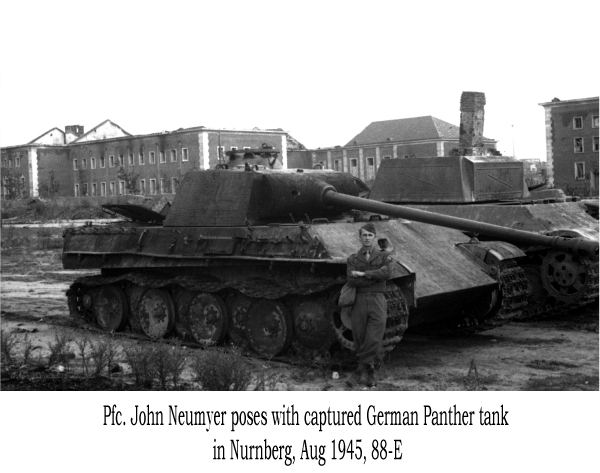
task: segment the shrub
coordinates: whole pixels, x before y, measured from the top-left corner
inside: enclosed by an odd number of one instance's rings
[[[92,345],[88,337],[84,337],[76,341],[76,344],[79,350],[79,353],[82,359],[82,372],[85,377],[89,376],[89,365],[90,359],[87,355],[87,351],[86,350],[87,346]]]
[[[33,342],[29,339],[28,335],[25,335],[23,342],[23,362],[26,366],[30,363],[31,359],[31,355],[34,348],[34,346]]]
[[[107,355],[107,344],[103,341],[98,341],[95,345],[92,341],[90,344],[91,358],[93,360],[92,365],[94,369],[93,374],[94,377],[100,376],[103,370],[106,365]]]
[[[69,337],[66,332],[60,331],[55,331],[54,342],[50,342],[48,345],[50,352],[47,365],[49,368],[58,363],[62,363],[67,365],[72,357],[72,353],[69,349],[68,345]]]
[[[166,389],[168,380],[172,381],[174,389],[178,387],[180,378],[184,368],[185,367],[186,357],[179,346],[169,346],[161,342],[158,347],[154,349],[152,356],[154,361],[155,371],[162,389]]]
[[[109,339],[103,342],[105,346],[105,359],[107,370],[110,376],[113,364],[119,361],[118,351],[118,346],[114,342],[113,338],[109,338]]]
[[[152,387],[156,370],[154,364],[153,349],[145,344],[140,346],[134,346],[124,347],[126,362],[130,365],[133,374],[135,378],[135,382],[137,386],[148,388],[148,389]]]
[[[279,378],[279,376],[275,373],[266,373],[262,371],[255,377],[255,384],[254,391],[275,391]]]
[[[39,228],[37,232],[37,240],[39,249],[49,249],[51,244],[52,232],[49,228]]]
[[[17,229],[13,226],[7,226],[2,228],[0,244],[3,250],[8,250],[29,245],[30,239],[28,235],[25,231],[21,229]]]
[[[15,333],[6,331],[2,329],[0,331],[0,345],[1,350],[0,352],[2,365],[9,364],[14,362],[14,351],[18,345],[18,341]]]
[[[246,390],[252,379],[252,372],[249,365],[237,350],[228,353],[217,349],[212,349],[198,353],[191,364],[197,381],[201,383],[204,390],[215,391],[229,391],[227,390],[239,391]]]

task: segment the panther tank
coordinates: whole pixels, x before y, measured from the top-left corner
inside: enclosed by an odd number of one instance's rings
[[[510,157],[486,156],[479,140],[483,130],[483,105],[486,99],[480,92],[464,92],[461,101],[460,147],[455,156],[382,160],[369,197],[378,201],[412,207],[440,214],[474,220],[548,236],[560,236],[566,238],[582,238],[598,242],[598,221],[592,217],[575,197],[558,197],[540,198],[542,191],[529,192],[524,177],[523,162]],[[502,241],[517,245],[526,255],[517,262],[523,270],[528,282],[530,293],[524,316],[571,308],[594,301],[598,298],[598,254],[583,255],[541,245],[520,242],[507,236]],[[489,238],[482,234],[481,239]]]
[[[470,324],[519,315],[526,305],[527,284],[518,262],[527,255],[514,245],[503,241],[481,241],[465,236],[461,229],[496,237],[509,231],[516,240],[575,252],[598,251],[597,243],[578,238],[549,237],[410,209],[363,198],[368,189],[363,182],[349,174],[333,171],[251,169],[243,171],[219,170],[193,171],[185,175],[167,216],[132,206],[112,209],[130,217],[132,221],[103,226],[90,225],[65,231],[63,266],[67,269],[96,269],[100,274],[77,279],[67,292],[70,312],[107,331],[130,330],[155,339],[173,335],[207,345],[227,340],[250,348],[265,357],[287,354],[311,359],[324,358],[342,348],[353,349],[351,325],[336,303],[346,279],[346,258],[360,248],[359,231],[366,218],[376,226],[380,246],[391,252],[394,261],[392,277],[387,284],[388,317],[384,345],[388,352],[398,343],[407,327],[433,323]]]

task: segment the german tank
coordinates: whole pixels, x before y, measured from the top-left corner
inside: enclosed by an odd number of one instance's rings
[[[68,269],[97,269],[100,274],[75,280],[67,293],[70,312],[108,331],[129,330],[157,339],[173,334],[200,343],[219,343],[227,338],[238,344],[246,344],[263,357],[289,353],[308,358],[326,357],[339,346],[353,350],[351,328],[336,303],[346,279],[346,258],[360,247],[358,234],[364,217],[376,225],[381,246],[393,252],[394,272],[387,285],[388,317],[384,346],[389,351],[398,343],[407,327],[432,323],[483,324],[495,317],[509,318],[521,313],[526,304],[527,284],[518,263],[526,254],[515,246],[504,241],[477,241],[450,227],[495,236],[506,233],[505,228],[443,216],[362,198],[368,189],[363,182],[349,174],[332,171],[250,170],[240,172],[221,170],[193,171],[185,175],[167,216],[145,210],[137,214],[131,208],[120,210],[136,220],[116,225],[82,227],[65,231],[63,266]],[[549,237],[512,229],[514,239],[573,252],[598,251],[597,243],[578,238]]]
[[[484,93],[464,92],[461,98],[460,148],[455,156],[424,158],[390,159],[382,161],[369,197],[378,201],[408,206],[413,208],[526,231],[541,235],[588,239],[598,242],[598,223],[574,197],[536,198],[530,194],[524,179],[523,163],[511,157],[485,156],[482,145]],[[523,270],[528,282],[530,293],[524,315],[539,314],[586,304],[598,299],[598,255],[593,253],[584,255],[532,243],[519,242],[507,235],[502,240],[516,245],[527,254],[518,263]],[[489,238],[482,234],[481,239]]]

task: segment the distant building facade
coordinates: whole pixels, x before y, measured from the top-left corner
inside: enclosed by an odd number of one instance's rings
[[[214,169],[227,151],[259,148],[266,146],[280,151],[275,168],[287,168],[288,134],[282,130],[240,130],[197,127],[144,135],[133,136],[111,121],[106,120],[86,133],[81,125],[67,126],[64,131],[54,128],[24,145],[5,147],[1,149],[2,177],[2,196],[27,196],[55,197],[114,196],[132,194],[170,194],[175,192],[184,174],[191,170]],[[292,147],[302,146],[293,140]]]
[[[373,122],[344,146],[314,149],[303,151],[289,151],[290,161],[297,163],[305,163],[306,167],[319,167],[348,172],[368,183],[373,180],[382,160],[397,158],[449,156],[458,151],[460,127],[431,116],[419,117]],[[496,153],[497,140],[481,137],[482,146],[490,154]]]
[[[556,98],[549,102],[538,104],[544,107],[545,113],[547,168],[548,186],[561,188],[568,194],[575,194],[585,196],[598,195],[599,141],[599,97],[568,100],[561,100]]]

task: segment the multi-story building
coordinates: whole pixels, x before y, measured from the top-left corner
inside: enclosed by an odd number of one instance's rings
[[[598,195],[599,143],[599,96],[585,99],[563,100],[555,98],[550,102],[538,104],[544,107],[545,113],[547,168],[548,186],[562,189],[568,194],[575,194],[585,196]]]
[[[202,170],[214,168],[225,155],[226,151],[270,147],[280,152],[274,167],[287,168],[287,133],[282,130],[259,130],[210,129],[205,127],[197,127],[136,136],[130,134],[111,121],[107,120],[85,133],[82,126],[67,126],[64,132],[55,127],[26,144],[2,148],[1,152],[3,193],[5,197],[15,194],[34,196],[114,196],[130,194],[163,194],[174,193],[183,175],[190,170]]]
[[[373,180],[382,159],[396,158],[449,156],[459,152],[459,143],[460,127],[431,116],[419,117],[373,122],[353,138],[344,146],[289,152],[290,159],[300,163],[303,159],[314,167],[318,167],[348,172],[367,182]],[[496,153],[496,140],[482,137],[481,141],[485,152],[492,154]],[[310,156],[310,159],[303,157],[302,155]]]

